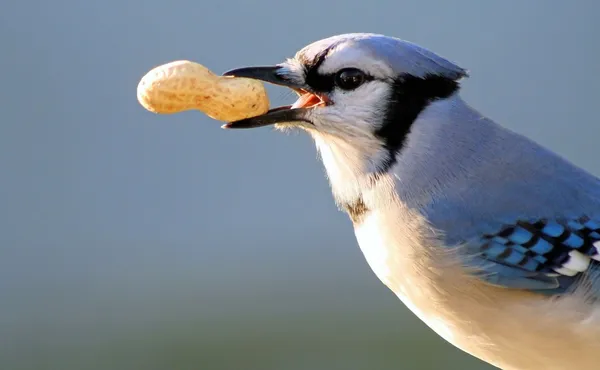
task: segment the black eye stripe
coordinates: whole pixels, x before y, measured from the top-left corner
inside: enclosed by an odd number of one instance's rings
[[[316,70],[310,70],[306,72],[305,82],[312,90],[316,92],[329,93],[333,91],[336,86],[335,81],[336,77],[336,73],[322,74],[317,73]],[[365,73],[364,77],[364,81],[367,82],[375,80],[379,80]]]
[[[334,90],[335,84],[335,74],[330,74],[322,75],[315,72],[309,71],[306,75],[305,80],[306,84],[312,89],[316,92],[328,93]]]
[[[317,92],[329,92],[334,88],[333,76],[323,75],[318,75],[318,70],[326,58],[329,53],[337,44],[332,44],[327,48],[318,53],[312,60],[302,60],[305,71],[305,82],[310,88]]]

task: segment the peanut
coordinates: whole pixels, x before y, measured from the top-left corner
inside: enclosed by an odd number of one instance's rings
[[[175,61],[157,67],[148,72],[140,81],[137,88],[137,98],[141,105],[149,111],[161,114],[171,114],[193,109],[200,110],[210,117],[219,121],[230,122],[263,114],[267,112],[269,107],[269,100],[264,85],[256,80],[226,76],[217,76],[200,64],[189,61]]]

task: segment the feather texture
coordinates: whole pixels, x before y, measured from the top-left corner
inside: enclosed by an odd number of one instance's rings
[[[392,99],[399,77],[423,80],[432,75],[454,81],[466,77],[466,71],[445,59],[408,42],[374,34],[349,34],[328,38],[309,45],[280,67],[288,82],[302,84],[349,67],[364,70],[372,79],[352,91],[336,89],[327,92],[331,104],[310,111],[310,125],[298,124],[312,135],[319,150],[337,203],[350,214],[359,245],[374,272],[413,312],[442,337],[467,352],[504,369],[559,370],[573,368],[590,370],[599,369],[598,352],[600,344],[600,179],[529,139],[500,126],[465,103],[455,89],[434,99]],[[401,138],[401,145],[385,145],[393,138]],[[397,115],[408,108],[414,115]]]
[[[491,283],[513,288],[536,290],[547,294],[564,293],[583,278],[585,274],[594,276],[600,268],[600,255],[598,245],[600,245],[600,222],[585,216],[573,219],[558,219],[520,220],[508,225],[502,225],[497,232],[486,234],[467,243],[469,249],[474,252],[472,260],[481,270],[481,277]],[[600,291],[600,281],[592,280],[591,292],[595,297]]]

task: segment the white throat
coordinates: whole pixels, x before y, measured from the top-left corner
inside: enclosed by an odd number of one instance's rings
[[[452,131],[465,121],[477,121],[480,116],[463,101],[457,93],[448,98],[433,102],[426,107],[413,124],[402,149],[401,153],[397,154],[396,162],[381,179],[397,183],[400,198],[407,203],[418,202],[417,197],[432,190],[429,176],[417,176],[415,171],[426,172],[434,176],[436,171],[443,171],[433,163],[443,161],[444,154],[435,149],[440,147],[438,140],[452,140]],[[316,144],[332,188],[333,195],[338,203],[349,203],[362,196],[365,191],[373,186],[372,173],[387,154],[387,150],[381,147],[375,150],[372,142],[367,143],[362,140],[347,140],[331,135],[311,130],[311,134]],[[424,179],[424,183],[415,183],[416,178]]]
[[[344,140],[331,135],[325,135],[313,132],[312,134],[323,163],[330,183],[335,200],[339,203],[344,203],[351,202],[358,198],[362,195],[362,190],[367,184],[367,174],[368,169],[366,153],[363,152],[358,148]]]

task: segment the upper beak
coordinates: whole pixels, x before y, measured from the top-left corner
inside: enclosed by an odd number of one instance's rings
[[[262,115],[248,118],[228,123],[222,126],[224,128],[251,128],[264,126],[282,122],[297,122],[299,121],[310,122],[307,117],[307,108],[297,108],[291,109],[291,106],[284,106],[269,110],[268,112]],[[284,67],[276,65],[277,66],[267,66],[247,67],[235,69],[225,72],[223,76],[241,77],[259,80],[273,84],[288,87],[294,89],[302,89],[303,87],[289,79],[285,78],[283,74],[277,73]]]
[[[222,74],[224,76],[242,77],[259,80],[273,84],[293,88],[301,88],[303,87],[293,82],[289,79],[286,79],[283,74],[279,73],[284,67],[278,65],[273,66],[264,66],[244,67],[230,70]]]

